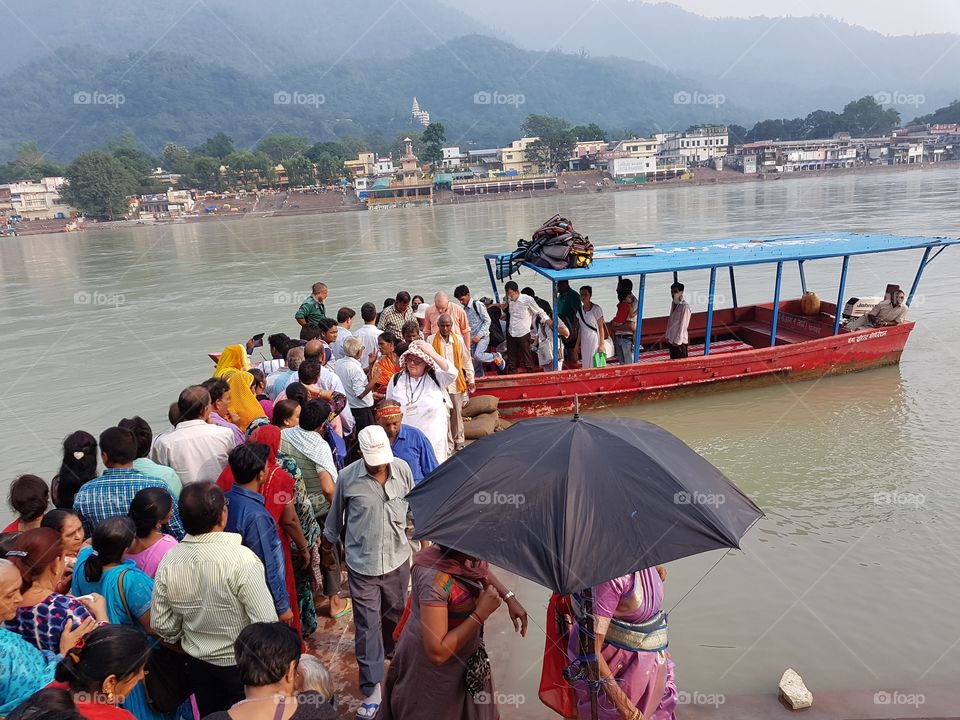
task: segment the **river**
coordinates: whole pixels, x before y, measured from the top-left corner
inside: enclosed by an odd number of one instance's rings
[[[927,170],[687,188],[667,187],[629,192],[556,196],[405,210],[211,222],[0,239],[0,324],[5,350],[0,359],[0,403],[8,418],[0,427],[4,485],[24,471],[49,479],[57,469],[62,437],[81,427],[95,434],[123,417],[141,413],[159,431],[166,428],[166,409],[183,387],[206,378],[212,367],[205,354],[259,332],[294,331],[293,313],[314,280],[330,284],[329,310],[383,299],[402,288],[427,296],[465,281],[477,295],[490,294],[481,254],[509,248],[556,211],[568,216],[597,244],[703,239],[746,234],[842,230],[938,235],[954,233],[960,222],[960,177],[955,170]],[[860,689],[934,690],[953,686],[960,671],[960,619],[952,602],[960,574],[959,496],[956,469],[960,454],[960,411],[955,398],[960,381],[960,322],[953,293],[960,285],[960,251],[949,249],[929,267],[910,316],[918,322],[899,366],[817,381],[778,385],[608,411],[652,420],[680,436],[725,472],[767,512],[745,540],[743,552],[729,554],[671,613],[671,648],[682,690],[705,694],[770,693],[787,665],[797,669],[815,692]],[[888,281],[909,287],[920,253],[852,259],[847,295],[879,295]],[[511,653],[493,658],[501,689],[534,701],[543,634],[537,630]],[[672,564],[665,606],[672,607],[719,557],[713,554]],[[775,269],[766,267],[738,274],[738,300],[743,304],[772,299]],[[808,284],[826,299],[835,299],[840,261],[808,262]],[[648,283],[646,314],[667,312],[669,277]],[[706,271],[683,276],[695,311],[705,307]],[[538,626],[543,624],[543,593],[524,583],[520,589]],[[785,267],[784,297],[800,295],[797,273]],[[594,291],[600,305],[612,311],[615,297],[611,283]],[[519,278],[545,291],[528,272]]]

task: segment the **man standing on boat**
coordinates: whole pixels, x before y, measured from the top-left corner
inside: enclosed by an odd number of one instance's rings
[[[310,324],[318,324],[320,320],[326,318],[324,302],[328,295],[328,287],[322,282],[317,282],[312,286],[311,295],[299,308],[295,315],[295,319],[300,326],[304,326]]]
[[[561,279],[557,284],[557,294],[556,305],[558,317],[562,320],[570,331],[569,337],[564,340],[565,349],[567,357],[573,357],[573,350],[576,344],[578,328],[578,312],[582,306],[582,302],[579,293],[570,288],[569,282]]]
[[[666,328],[665,339],[668,345],[671,359],[682,359],[688,357],[688,328],[691,317],[691,309],[683,298],[684,287],[682,283],[676,282],[671,285],[672,305]]]
[[[538,305],[532,296],[520,294],[518,284],[514,281],[508,281],[505,286],[506,305],[509,315],[509,321],[507,337],[508,373],[527,372],[535,372],[538,368],[538,362],[532,350],[531,331],[534,319],[538,318],[549,327],[552,327],[552,318]]]

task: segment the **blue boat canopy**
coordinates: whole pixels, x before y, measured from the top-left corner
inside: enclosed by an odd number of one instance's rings
[[[588,268],[555,270],[534,266],[524,261],[522,265],[552,281],[642,275],[703,269],[831,258],[922,248],[940,248],[960,243],[960,238],[848,233],[841,232],[752,237],[643,245],[596,246],[592,265]],[[498,270],[509,268],[511,253],[485,254],[487,262],[492,261]]]

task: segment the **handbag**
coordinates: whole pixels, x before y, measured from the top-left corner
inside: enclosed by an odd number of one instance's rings
[[[148,703],[153,710],[159,713],[170,713],[176,711],[191,694],[192,688],[189,678],[186,656],[158,644],[151,649],[146,665],[146,674],[143,681]],[[121,601],[127,614],[135,625],[140,620],[134,616],[127,603],[123,583],[124,576],[129,571],[125,569],[119,574],[118,587]]]
[[[475,702],[488,702],[491,672],[490,660],[482,641],[474,653],[468,658],[465,664],[466,668],[466,687]]]

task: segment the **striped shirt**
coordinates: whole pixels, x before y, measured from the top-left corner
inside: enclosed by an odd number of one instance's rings
[[[138,491],[151,487],[160,487],[170,492],[169,488],[164,481],[144,474],[133,468],[107,468],[101,476],[84,484],[76,494],[73,510],[80,516],[87,537],[91,536],[95,527],[103,521],[109,518],[128,515],[131,503]],[[173,503],[173,512],[169,526],[170,534],[179,539],[185,535],[177,510],[177,501],[171,492]]]
[[[187,535],[181,543],[166,553],[157,570],[152,598],[151,621],[153,629],[164,639],[172,643],[180,639],[184,651],[192,657],[217,666],[227,667],[235,665],[234,644],[240,632],[251,623],[278,621],[273,599],[267,587],[262,563],[252,551],[242,545],[240,535],[226,532],[211,532],[199,535]]]

